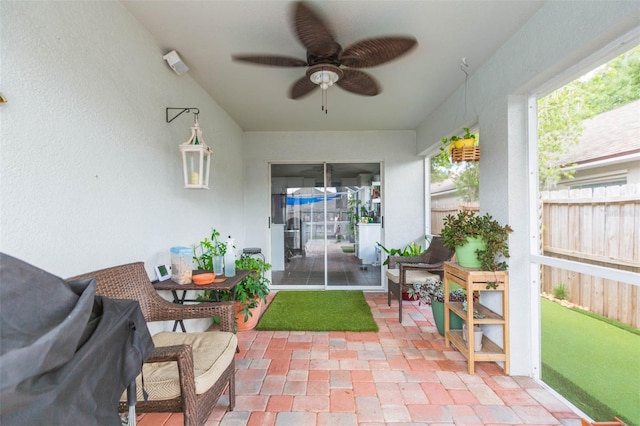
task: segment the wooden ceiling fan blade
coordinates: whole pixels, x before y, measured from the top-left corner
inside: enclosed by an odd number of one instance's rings
[[[307,62],[303,60],[296,58],[283,56],[267,55],[234,55],[233,59],[237,61],[246,62],[262,65],[284,67],[303,67],[307,66]]]
[[[336,42],[333,30],[325,22],[313,9],[310,2],[302,1],[292,1],[292,23],[295,34],[307,51],[306,61],[292,57],[273,55],[236,55],[232,58],[237,61],[269,66],[286,67],[308,67],[306,75],[293,83],[289,90],[289,97],[294,100],[303,97],[319,87],[320,83],[326,88],[333,83],[349,92],[365,96],[374,96],[382,92],[378,84],[372,76],[356,69],[380,65],[397,58],[417,46],[417,39],[410,37],[394,36],[365,39],[355,43],[343,51],[342,47]]]
[[[289,97],[292,99],[298,99],[308,94],[320,86],[310,81],[310,80],[306,75],[295,82],[291,87],[289,93]]]
[[[353,93],[365,96],[374,96],[380,93],[379,87],[374,78],[364,72],[350,69],[344,69],[342,78],[339,79],[336,84],[343,89]]]
[[[293,24],[295,32],[299,40],[307,49],[308,56],[328,57],[337,54],[340,50],[340,46],[335,40],[333,32],[323,20],[304,2],[296,2],[294,7],[293,20]]]
[[[382,37],[363,40],[355,43],[343,50],[340,56],[340,61],[342,65],[354,68],[363,68],[370,67],[382,64],[392,60],[406,53],[417,45],[417,41],[413,38],[405,37]]]

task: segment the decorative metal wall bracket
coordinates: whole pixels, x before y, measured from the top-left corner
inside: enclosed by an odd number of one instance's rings
[[[185,112],[189,113],[191,112],[198,116],[199,112],[199,109],[194,107],[181,108],[167,107],[166,110],[166,123],[170,123]],[[169,112],[170,110],[175,111],[175,110],[179,110],[181,112],[179,112],[171,118],[169,118]]]

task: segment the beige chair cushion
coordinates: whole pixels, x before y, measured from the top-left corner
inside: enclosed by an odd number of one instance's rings
[[[427,271],[411,270],[407,270],[405,278],[405,285],[416,283],[416,282],[425,283],[427,280],[432,279],[439,280],[439,275],[431,273]],[[400,275],[400,269],[387,269],[386,274],[387,278],[393,282],[393,283],[398,284],[400,280],[399,273]]]
[[[234,358],[237,345],[237,336],[231,332],[213,332],[186,333],[174,332],[162,332],[153,336],[153,341],[156,347],[169,346],[187,344],[191,346],[194,360],[194,370],[196,394],[202,394],[213,386]],[[178,370],[176,362],[163,362],[159,363],[144,363],[143,368],[145,390],[149,393],[149,400],[166,400],[178,397],[180,393]],[[143,400],[142,393],[142,384],[139,375],[136,380],[137,384],[137,394],[138,400]],[[126,401],[126,390],[122,397],[120,401]]]

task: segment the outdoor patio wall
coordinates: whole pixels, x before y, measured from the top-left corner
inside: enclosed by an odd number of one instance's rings
[[[384,245],[388,247],[401,247],[415,240],[424,244],[424,172],[423,159],[416,156],[415,131],[357,131],[350,132],[245,132],[245,216],[247,243],[251,246],[262,247],[265,253],[270,252],[270,234],[267,226],[270,213],[270,194],[269,163],[304,162],[317,163],[325,162],[346,163],[360,163],[382,162],[382,188],[384,225],[383,236]]]
[[[2,48],[2,92],[9,102],[1,105],[1,227],[0,250],[63,277],[133,261],[144,261],[151,278],[154,265],[170,262],[169,247],[196,243],[209,233],[212,226],[235,237],[242,247],[244,236],[242,222],[243,201],[242,130],[188,74],[180,76],[174,73],[161,57],[171,46],[159,46],[119,2],[0,2]],[[209,190],[183,190],[181,159],[177,145],[189,140],[193,114],[184,114],[168,125],[165,121],[165,107],[198,107],[205,140],[214,150]]]
[[[528,192],[527,103],[528,96],[549,81],[561,76],[566,79],[578,77],[576,64],[633,30],[640,21],[640,9],[637,1],[611,1],[577,2],[549,1],[543,6],[534,17],[506,42],[493,57],[483,64],[474,64],[470,53],[464,52],[469,61],[471,76],[468,81],[466,116],[464,116],[464,74],[460,75],[461,86],[420,124],[417,130],[418,152],[423,154],[436,152],[441,137],[452,135],[470,124],[479,124],[481,139],[480,182],[480,213],[488,212],[502,223],[509,223],[515,230],[510,239],[510,258],[511,368],[512,374],[536,374],[536,361],[531,319],[537,317],[532,311],[533,304],[531,286],[529,259],[530,232],[529,227],[530,214],[538,214],[529,208],[527,196]],[[488,298],[487,303],[492,306],[498,303],[494,298]],[[458,64],[451,64],[452,73]]]

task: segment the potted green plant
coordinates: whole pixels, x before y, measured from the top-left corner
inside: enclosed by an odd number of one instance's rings
[[[387,258],[383,264],[383,265],[387,265],[389,261],[388,257],[391,256],[414,257],[420,256],[424,251],[423,246],[415,242],[413,242],[401,249],[392,248],[388,249],[380,243],[378,241],[377,244],[387,255]]]
[[[266,298],[270,290],[269,285],[270,281],[263,274],[270,269],[271,265],[260,258],[254,257],[247,255],[242,255],[236,261],[236,269],[243,270],[251,270],[253,272],[239,282],[236,287],[236,323],[238,331],[248,330],[252,329],[256,326],[259,319],[262,304],[266,302]]]
[[[226,252],[226,244],[219,239],[220,233],[213,227],[210,237],[205,237],[198,245],[193,245],[194,253],[193,259],[198,269],[212,271],[217,275],[223,275],[223,258]]]
[[[463,128],[464,133],[461,137],[456,136],[452,136],[449,140],[450,143],[453,143],[454,148],[461,148],[465,146],[473,146],[477,143],[476,135],[471,133],[469,128]]]
[[[266,297],[270,291],[269,285],[270,281],[264,276],[264,272],[270,270],[271,266],[262,259],[243,254],[240,258],[236,260],[236,269],[241,270],[248,270],[252,271],[249,275],[241,280],[235,287],[235,312],[236,326],[238,331],[250,330],[256,327],[259,318],[263,303],[266,303]],[[219,292],[219,300],[224,301],[233,301],[233,292]],[[213,290],[207,290],[197,299],[204,300],[214,300]],[[216,318],[213,322],[217,322]]]
[[[463,267],[478,268],[489,271],[507,270],[507,265],[504,259],[509,257],[508,242],[509,233],[514,232],[509,225],[501,225],[488,214],[480,216],[468,211],[462,211],[455,215],[447,215],[444,219],[444,226],[441,232],[442,241],[444,246],[455,251],[458,262]]]
[[[459,150],[465,147],[473,147],[478,145],[478,139],[476,135],[471,133],[469,128],[463,128],[464,134],[461,136],[453,136],[449,138],[444,137],[441,141],[440,153],[437,160],[444,164],[450,163],[452,158],[454,149]]]
[[[355,242],[357,238],[357,224],[359,221],[359,206],[361,205],[362,201],[354,197],[352,193],[351,195],[350,193],[348,203],[348,211],[347,215],[348,223],[347,228],[348,240],[351,244]]]
[[[431,305],[434,320],[438,331],[440,335],[444,335],[444,285],[442,280],[429,280],[424,282],[413,283],[408,291],[409,299],[418,300],[420,305],[423,303]],[[466,301],[466,291],[462,288],[456,288],[449,291],[449,300],[453,302],[462,302]],[[459,316],[450,311],[450,329],[461,329],[463,321]]]

